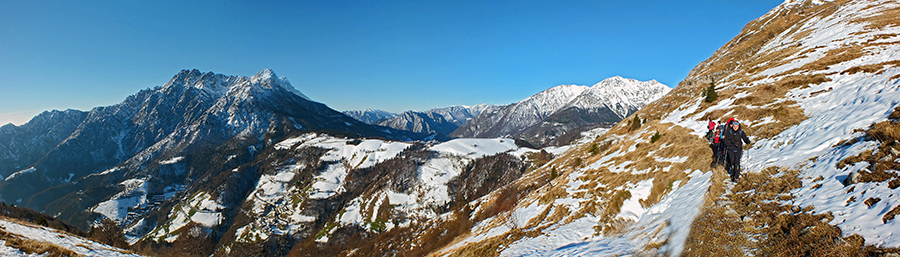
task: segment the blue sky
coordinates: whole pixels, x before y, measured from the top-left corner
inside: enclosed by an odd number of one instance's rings
[[[771,0],[661,1],[266,1],[50,1],[0,0],[0,124],[22,124],[41,111],[53,109],[87,109],[115,104],[140,90],[164,84],[182,69],[196,69],[231,75],[251,76],[267,67],[288,78],[299,91],[339,111],[374,108],[397,112],[460,105],[512,103],[559,84],[591,85],[615,75],[642,80],[655,79],[673,88],[698,64],[740,32],[743,26],[783,2]]]

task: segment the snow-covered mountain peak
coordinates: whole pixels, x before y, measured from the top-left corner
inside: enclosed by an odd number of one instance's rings
[[[555,98],[558,100],[569,100],[575,97],[580,94],[588,88],[587,86],[577,85],[572,84],[570,85],[561,85],[550,88],[540,92],[527,98],[523,100],[519,101],[519,103],[541,99]],[[556,98],[558,97],[562,97],[562,99]]]
[[[590,87],[578,85],[560,85],[548,89],[517,102],[517,109],[528,112],[536,111],[539,117],[543,117],[559,109],[564,106],[570,101],[578,96]]]
[[[619,117],[624,118],[632,112],[667,94],[672,89],[667,86],[654,80],[648,81],[641,81],[634,79],[624,78],[619,76],[615,76],[603,80],[587,89],[581,94],[570,102],[564,108],[572,107],[587,108],[602,103],[610,109],[614,111]]]
[[[812,4],[819,5],[825,4],[827,2],[833,2],[833,0],[814,0],[810,1],[804,0],[786,0],[778,7],[786,7],[803,4],[807,2],[811,2]]]
[[[256,74],[250,78],[250,81],[255,84],[270,84],[277,85],[288,91],[297,95],[307,100],[313,101],[310,98],[292,86],[289,80],[285,77],[278,77],[273,70],[266,68]]]
[[[253,80],[270,80],[277,77],[274,71],[268,68],[262,70],[250,78]]]
[[[249,93],[256,92],[264,94],[276,88],[280,88],[297,95],[307,100],[311,100],[310,98],[294,88],[286,77],[279,77],[270,69],[265,69],[250,77],[242,76],[228,76],[211,72],[207,72],[203,73],[196,69],[188,70],[184,69],[176,75],[159,90],[166,92],[173,90],[181,90],[189,88],[195,88],[200,90],[210,97],[216,99],[226,96],[241,97],[248,97],[257,93]]]

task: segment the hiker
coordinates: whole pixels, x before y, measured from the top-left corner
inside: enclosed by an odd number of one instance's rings
[[[726,169],[731,176],[731,180],[736,183],[738,182],[740,175],[740,160],[743,153],[743,143],[750,144],[750,140],[740,127],[740,123],[736,120],[730,119],[726,126],[728,127],[723,133],[723,142],[726,152],[727,158],[726,165]]]
[[[711,117],[709,117],[708,120],[708,131],[706,135],[707,140],[708,140],[712,141],[712,137],[714,132],[714,130],[717,126],[716,121],[715,123]]]
[[[721,165],[721,162],[724,160],[721,141],[722,131],[723,126],[716,126],[711,142],[713,151],[714,165]]]

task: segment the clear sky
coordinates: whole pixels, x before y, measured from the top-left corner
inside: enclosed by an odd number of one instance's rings
[[[373,108],[398,112],[456,105],[509,104],[559,84],[591,85],[615,75],[642,80],[656,80],[674,88],[692,68],[740,32],[743,26],[780,4],[782,0],[624,1],[342,1],[55,1],[0,0],[0,124],[22,124],[45,109],[86,109],[118,103],[139,90],[164,84],[183,68],[232,75],[252,76],[267,67],[290,80],[294,87],[313,99],[340,111]]]

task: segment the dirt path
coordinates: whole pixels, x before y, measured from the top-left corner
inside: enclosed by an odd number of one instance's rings
[[[708,193],[704,212],[695,221],[685,246],[684,256],[881,256],[888,252],[898,251],[898,249],[882,249],[864,246],[864,239],[858,235],[843,237],[840,228],[828,224],[834,217],[829,214],[815,214],[812,207],[802,208],[786,204],[792,198],[791,191],[802,186],[801,181],[798,177],[800,171],[770,168],[761,172],[744,174],[738,184],[732,183],[723,170],[714,170],[713,181]]]

